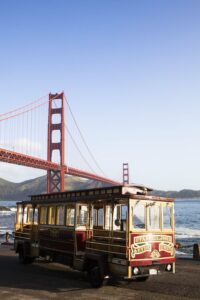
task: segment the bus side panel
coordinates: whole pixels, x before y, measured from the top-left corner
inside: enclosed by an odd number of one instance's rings
[[[130,240],[131,240],[130,254],[131,260],[130,265],[144,265],[151,264],[155,261],[157,261],[161,264],[163,264],[175,262],[174,234],[163,234],[151,233],[147,234],[141,233],[142,234],[136,233],[138,234],[131,234]]]
[[[73,254],[74,252],[74,231],[66,228],[67,229],[63,229],[52,227],[40,226],[39,233],[39,247],[40,249],[44,249],[51,250],[56,252],[69,253]]]

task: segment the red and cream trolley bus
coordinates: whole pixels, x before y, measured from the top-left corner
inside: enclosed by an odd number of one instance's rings
[[[153,196],[149,195],[150,189],[138,185],[123,185],[104,188],[56,193],[31,196],[31,200],[17,203],[15,234],[15,250],[18,254],[20,262],[27,263],[33,262],[35,258],[42,257],[66,264],[78,270],[87,272],[92,286],[98,288],[106,277],[117,276],[126,279],[146,280],[149,276],[163,273],[175,273],[175,252],[174,221],[174,199]]]

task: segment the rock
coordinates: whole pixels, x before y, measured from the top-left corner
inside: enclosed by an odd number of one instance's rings
[[[4,206],[0,206],[0,211],[11,211],[11,209],[7,207]]]

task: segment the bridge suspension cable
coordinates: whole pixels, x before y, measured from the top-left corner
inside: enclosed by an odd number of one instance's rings
[[[34,101],[33,101],[28,104],[21,107],[0,115],[0,145],[1,147],[29,155],[40,157],[45,157],[46,148],[43,148],[45,136],[44,135],[46,132],[45,127],[45,119],[48,100],[47,96],[43,96]]]
[[[36,104],[46,98],[45,102],[44,102],[45,104],[48,101],[47,96],[49,95],[44,95],[46,96],[43,96],[34,101],[31,102],[25,105],[10,111],[2,114],[0,114],[0,121],[2,121],[8,118],[10,118],[5,116],[7,116],[11,115],[10,117],[13,117],[18,116],[20,114],[27,112],[32,109],[37,108]],[[43,104],[43,102],[42,103],[42,104],[38,104],[40,105],[38,106],[42,105]]]
[[[48,103],[48,100],[47,100],[43,102],[33,106],[33,107],[28,108],[24,110],[18,112],[14,114],[3,116],[5,115],[1,115],[0,118],[0,122],[13,118],[17,117],[23,114],[25,114],[34,110],[37,108],[38,108]]]
[[[95,158],[86,141],[80,129],[80,127],[79,127],[75,117],[73,113],[70,105],[65,95],[64,96],[65,100],[67,105],[69,109],[69,111],[71,115],[76,127],[83,142],[83,143],[85,146],[89,154],[96,166],[105,177],[106,177],[106,176],[104,172]]]
[[[96,174],[96,173],[88,161],[84,156],[79,147],[77,143],[73,137],[73,136],[69,129],[66,125],[67,124],[64,124],[65,128],[75,147],[81,157],[90,170],[95,174]],[[58,108],[58,106],[56,102],[54,102],[55,107]],[[64,96],[65,98],[65,95]]]
[[[65,127],[74,145],[81,157],[92,172],[96,174],[96,173],[91,166],[82,153],[77,144],[71,133],[65,124]]]

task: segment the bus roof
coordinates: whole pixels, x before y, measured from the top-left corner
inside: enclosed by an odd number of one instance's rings
[[[109,187],[105,187],[81,190],[76,190],[61,192],[44,194],[34,195],[30,196],[32,200],[24,201],[20,203],[33,203],[66,202],[71,202],[88,201],[92,202],[96,200],[100,200],[105,201],[105,200],[110,201],[114,199],[140,199],[156,201],[163,201],[172,202],[175,200],[172,198],[168,198],[155,196],[148,194],[153,190],[143,185],[133,184],[128,184],[130,185],[124,184],[126,185],[113,186]]]

